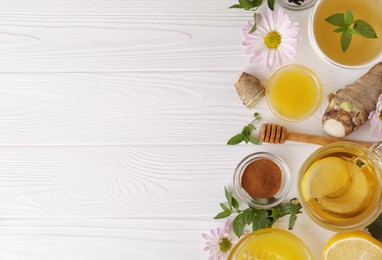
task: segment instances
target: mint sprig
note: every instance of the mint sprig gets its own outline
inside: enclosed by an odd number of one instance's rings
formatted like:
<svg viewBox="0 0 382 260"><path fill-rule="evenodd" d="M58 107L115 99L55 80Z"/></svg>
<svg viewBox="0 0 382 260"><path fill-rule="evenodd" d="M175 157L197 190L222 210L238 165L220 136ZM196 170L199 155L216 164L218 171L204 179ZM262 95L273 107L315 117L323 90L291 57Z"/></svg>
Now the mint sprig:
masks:
<svg viewBox="0 0 382 260"><path fill-rule="evenodd" d="M236 4L229 7L230 8L234 8L243 9L248 11L252 11L254 12L253 16L254 20L254 24L250 31L250 33L252 33L257 30L256 17L256 12L258 8L262 5L263 1L264 0L238 0L240 4ZM274 0L267 0L268 7L273 11L275 2Z"/></svg>
<svg viewBox="0 0 382 260"><path fill-rule="evenodd" d="M243 233L244 229L247 225L251 226L252 231L260 229L272 227L275 222L279 219L290 214L288 228L290 231L294 226L297 219L297 214L302 213L302 205L296 201L298 199L293 199L287 203L282 203L272 208L268 209L256 209L248 206L247 208L243 210L239 209L239 204L237 200L232 196L232 192L228 191L225 186L225 195L228 202L220 203L220 207L224 210L216 215L213 219L222 219L230 216L233 214L237 214L233 221L233 230L237 237L240 237Z"/></svg>
<svg viewBox="0 0 382 260"><path fill-rule="evenodd" d="M254 144L261 144L261 142L252 134L254 129L255 131L256 129L256 127L252 124L256 121L258 121L262 118L261 117L259 113L254 113L254 115L255 119L250 123L243 127L242 132L230 138L227 143L229 145L235 145L240 143L243 141L246 143L252 142L250 143Z"/></svg>
<svg viewBox="0 0 382 260"><path fill-rule="evenodd" d="M337 13L330 16L324 20L332 25L339 27L332 31L336 33L341 33L341 48L343 52L346 52L351 42L353 35L359 35L366 38L372 39L377 37L375 31L371 25L365 21L360 19L355 20L353 14L348 8L344 13Z"/></svg>

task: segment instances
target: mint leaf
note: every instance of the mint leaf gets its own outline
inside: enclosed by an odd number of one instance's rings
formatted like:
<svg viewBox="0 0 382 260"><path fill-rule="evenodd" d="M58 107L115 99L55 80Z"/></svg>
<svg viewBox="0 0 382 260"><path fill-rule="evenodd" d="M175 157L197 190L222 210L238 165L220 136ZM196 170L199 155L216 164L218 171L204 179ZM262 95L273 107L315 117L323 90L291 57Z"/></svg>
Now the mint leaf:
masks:
<svg viewBox="0 0 382 260"><path fill-rule="evenodd" d="M258 7L262 4L262 0L251 0L252 3L253 1L253 7Z"/></svg>
<svg viewBox="0 0 382 260"><path fill-rule="evenodd" d="M257 21L256 14L255 12L253 16L254 20L254 23L249 33L250 34L256 31L257 27Z"/></svg>
<svg viewBox="0 0 382 260"><path fill-rule="evenodd" d="M250 135L249 140L252 144L260 145L261 143L256 137L252 136L251 137Z"/></svg>
<svg viewBox="0 0 382 260"><path fill-rule="evenodd" d="M348 29L346 28L340 27L332 31L337 33L345 31Z"/></svg>
<svg viewBox="0 0 382 260"><path fill-rule="evenodd" d="M246 10L248 10L252 8L253 7L253 3L249 0L239 0L240 5Z"/></svg>
<svg viewBox="0 0 382 260"><path fill-rule="evenodd" d="M336 13L326 18L325 21L333 25L341 27L347 27L344 21L344 14L340 13Z"/></svg>
<svg viewBox="0 0 382 260"><path fill-rule="evenodd" d="M361 20L356 20L354 25L353 28L353 29L363 37L372 39L373 38L377 38L377 36L372 26L365 21Z"/></svg>
<svg viewBox="0 0 382 260"><path fill-rule="evenodd" d="M260 229L266 228L268 223L267 222L268 216L268 212L263 210L258 210L256 213L255 217L253 219L252 226L252 230L254 231Z"/></svg>
<svg viewBox="0 0 382 260"><path fill-rule="evenodd" d="M289 218L289 222L288 229L291 230L292 230L294 226L297 219L297 215L293 214L291 214Z"/></svg>
<svg viewBox="0 0 382 260"><path fill-rule="evenodd" d="M221 212L214 217L214 219L222 219L227 217L231 215L231 211L225 211Z"/></svg>
<svg viewBox="0 0 382 260"><path fill-rule="evenodd" d="M245 135L241 133L239 134L238 134L229 139L227 143L229 145L235 145L243 141L245 136Z"/></svg>
<svg viewBox="0 0 382 260"><path fill-rule="evenodd" d="M344 14L344 22L346 26L348 26L354 23L354 18L352 13L351 10L347 9Z"/></svg>
<svg viewBox="0 0 382 260"><path fill-rule="evenodd" d="M242 214L238 214L233 221L233 229L236 236L239 237L242 235L245 225L245 220L244 222L243 216Z"/></svg>
<svg viewBox="0 0 382 260"><path fill-rule="evenodd" d="M243 9L245 8L240 5L240 4L236 4L229 7L230 8L238 8Z"/></svg>
<svg viewBox="0 0 382 260"><path fill-rule="evenodd" d="M352 36L352 34L350 32L346 30L347 31L343 31L341 35L341 48L344 53L348 48L350 44Z"/></svg>
<svg viewBox="0 0 382 260"><path fill-rule="evenodd" d="M229 209L232 209L232 193L228 191L226 187L225 188L225 196L227 200Z"/></svg>
<svg viewBox="0 0 382 260"><path fill-rule="evenodd" d="M220 207L224 210L222 211L230 211L228 207L223 203L220 203Z"/></svg>
<svg viewBox="0 0 382 260"><path fill-rule="evenodd" d="M269 8L273 11L274 11L274 7L275 1L273 0L268 0L267 3Z"/></svg>
<svg viewBox="0 0 382 260"><path fill-rule="evenodd" d="M239 207L239 203L232 195L232 206L236 209L240 208Z"/></svg>

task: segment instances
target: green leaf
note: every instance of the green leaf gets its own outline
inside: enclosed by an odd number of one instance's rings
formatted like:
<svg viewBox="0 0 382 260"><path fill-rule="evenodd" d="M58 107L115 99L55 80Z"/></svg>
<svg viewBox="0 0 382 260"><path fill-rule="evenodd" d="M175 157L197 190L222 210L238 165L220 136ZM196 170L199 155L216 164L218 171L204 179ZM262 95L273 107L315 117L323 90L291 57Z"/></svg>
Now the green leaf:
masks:
<svg viewBox="0 0 382 260"><path fill-rule="evenodd" d="M245 222L242 216L242 214L238 214L233 221L233 228L234 232L238 238L239 237L242 235L245 226Z"/></svg>
<svg viewBox="0 0 382 260"><path fill-rule="evenodd" d="M379 215L379 216L374 222L367 226L367 230L371 233L372 236L382 242L382 214Z"/></svg>
<svg viewBox="0 0 382 260"><path fill-rule="evenodd" d="M240 4L236 4L229 7L230 8L238 8L243 9L245 8L240 5Z"/></svg>
<svg viewBox="0 0 382 260"><path fill-rule="evenodd" d="M332 31L338 33L339 33L344 31L348 29L346 28L340 27Z"/></svg>
<svg viewBox="0 0 382 260"><path fill-rule="evenodd" d="M246 10L248 10L252 8L253 7L253 3L249 0L239 0L240 5Z"/></svg>
<svg viewBox="0 0 382 260"><path fill-rule="evenodd" d="M236 209L240 208L239 207L239 203L232 195L232 206Z"/></svg>
<svg viewBox="0 0 382 260"><path fill-rule="evenodd" d="M222 219L227 217L231 215L231 212L229 211L224 211L222 212L221 212L214 217L214 219Z"/></svg>
<svg viewBox="0 0 382 260"><path fill-rule="evenodd" d="M353 34L357 34L357 30L356 32L353 28L348 27L347 30L349 33Z"/></svg>
<svg viewBox="0 0 382 260"><path fill-rule="evenodd" d="M254 125L252 124L248 124L248 129L249 129L248 133L249 135L253 132L252 131L256 129Z"/></svg>
<svg viewBox="0 0 382 260"><path fill-rule="evenodd" d="M267 3L268 3L268 7L273 11L274 11L274 7L275 1L273 0L268 0Z"/></svg>
<svg viewBox="0 0 382 260"><path fill-rule="evenodd" d="M254 231L256 230L265 228L267 226L268 212L263 210L258 210L255 215L252 222L252 230Z"/></svg>
<svg viewBox="0 0 382 260"><path fill-rule="evenodd" d="M252 33L256 31L257 27L257 22L256 13L255 11L253 16L254 20L254 23L249 33Z"/></svg>
<svg viewBox="0 0 382 260"><path fill-rule="evenodd" d="M351 10L347 9L346 11L345 9L344 18L344 23L348 26L354 23L354 18L352 13Z"/></svg>
<svg viewBox="0 0 382 260"><path fill-rule="evenodd" d="M242 212L242 217L245 223L249 225L250 224L251 224L256 213L256 210L251 208L248 208Z"/></svg>
<svg viewBox="0 0 382 260"><path fill-rule="evenodd" d="M271 217L276 220L277 218L278 220L281 216L281 211L280 209L276 207L277 208L272 208L271 210L272 214Z"/></svg>
<svg viewBox="0 0 382 260"><path fill-rule="evenodd" d="M294 226L297 219L297 215L293 214L291 214L289 218L289 222L288 229L291 230L292 230Z"/></svg>
<svg viewBox="0 0 382 260"><path fill-rule="evenodd" d="M280 215L281 217L286 215L289 214L296 214L301 213L302 205L299 203L295 203L296 199L292 199L291 202L287 203L283 203L278 206L277 206L280 210Z"/></svg>
<svg viewBox="0 0 382 260"><path fill-rule="evenodd" d="M352 35L350 32L346 31L344 31L343 33L342 31L341 38L341 48L343 52L347 52L345 51L347 50L349 46L351 41Z"/></svg>
<svg viewBox="0 0 382 260"><path fill-rule="evenodd" d="M326 18L325 21L333 25L341 27L347 27L344 21L344 14L342 13L336 13Z"/></svg>
<svg viewBox="0 0 382 260"><path fill-rule="evenodd" d="M245 135L241 133L239 134L238 134L229 139L227 143L229 145L235 145L243 141L245 136Z"/></svg>
<svg viewBox="0 0 382 260"><path fill-rule="evenodd" d="M244 140L247 145L249 141L249 136L247 135L245 135Z"/></svg>
<svg viewBox="0 0 382 260"><path fill-rule="evenodd" d="M356 20L354 25L353 28L357 33L366 38L377 38L377 36L372 26L365 21L361 20Z"/></svg>
<svg viewBox="0 0 382 260"><path fill-rule="evenodd" d="M252 4L253 2L253 7L257 7L261 6L263 1L261 0L251 0Z"/></svg>
<svg viewBox="0 0 382 260"><path fill-rule="evenodd" d="M242 130L242 134L247 135L249 134L249 127L248 126L244 126L244 128Z"/></svg>
<svg viewBox="0 0 382 260"><path fill-rule="evenodd" d="M229 209L232 209L232 193L228 191L226 187L225 188L225 196L227 200Z"/></svg>
<svg viewBox="0 0 382 260"><path fill-rule="evenodd" d="M257 112L255 112L253 116L257 119L261 118L260 114Z"/></svg>
<svg viewBox="0 0 382 260"><path fill-rule="evenodd" d="M224 210L222 211L230 211L228 207L223 203L220 203L220 207Z"/></svg>
<svg viewBox="0 0 382 260"><path fill-rule="evenodd" d="M256 144L257 145L261 144L261 143L256 137L252 136L251 137L250 135L249 140L252 144Z"/></svg>

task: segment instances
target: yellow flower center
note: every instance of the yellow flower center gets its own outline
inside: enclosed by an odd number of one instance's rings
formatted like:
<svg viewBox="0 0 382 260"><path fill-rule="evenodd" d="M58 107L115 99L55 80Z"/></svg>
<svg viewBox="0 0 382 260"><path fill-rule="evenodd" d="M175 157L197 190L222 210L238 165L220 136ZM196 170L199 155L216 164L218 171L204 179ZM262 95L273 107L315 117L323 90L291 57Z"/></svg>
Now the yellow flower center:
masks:
<svg viewBox="0 0 382 260"><path fill-rule="evenodd" d="M221 252L226 252L230 250L232 246L232 242L227 238L223 238L220 242L219 244L219 248Z"/></svg>
<svg viewBox="0 0 382 260"><path fill-rule="evenodd" d="M379 115L379 118L381 122L382 120L382 110Z"/></svg>
<svg viewBox="0 0 382 260"><path fill-rule="evenodd" d="M281 41L281 35L276 31L271 31L264 37L264 41L265 45L269 48L276 48L280 45Z"/></svg>

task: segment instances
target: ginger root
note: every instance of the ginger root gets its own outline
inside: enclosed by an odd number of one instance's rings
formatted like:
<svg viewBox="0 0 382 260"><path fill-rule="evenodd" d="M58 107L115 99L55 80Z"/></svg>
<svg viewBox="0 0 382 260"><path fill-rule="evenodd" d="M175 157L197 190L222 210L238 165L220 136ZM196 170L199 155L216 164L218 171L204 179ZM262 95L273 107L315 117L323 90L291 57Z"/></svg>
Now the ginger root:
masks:
<svg viewBox="0 0 382 260"><path fill-rule="evenodd" d="M376 109L377 100L382 91L382 61L369 70L370 71L352 84L348 85L344 88L339 90L334 94L330 93L328 97L329 104L322 118L322 122L324 129L328 134L338 138L340 138L353 132L366 122L370 113L371 112Z"/></svg>
<svg viewBox="0 0 382 260"><path fill-rule="evenodd" d="M244 105L246 105L249 109L253 108L255 104L258 100L264 96L265 89L263 85L261 83L258 78L247 73L243 72L238 80L235 84L235 87L238 94Z"/></svg>

